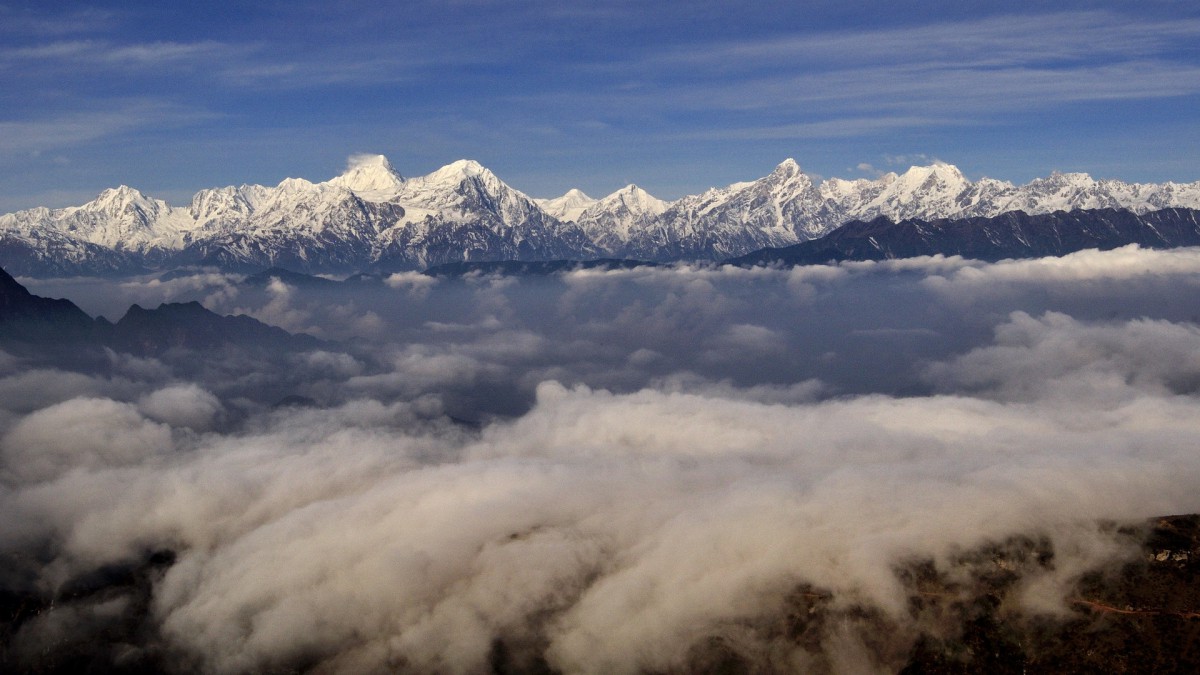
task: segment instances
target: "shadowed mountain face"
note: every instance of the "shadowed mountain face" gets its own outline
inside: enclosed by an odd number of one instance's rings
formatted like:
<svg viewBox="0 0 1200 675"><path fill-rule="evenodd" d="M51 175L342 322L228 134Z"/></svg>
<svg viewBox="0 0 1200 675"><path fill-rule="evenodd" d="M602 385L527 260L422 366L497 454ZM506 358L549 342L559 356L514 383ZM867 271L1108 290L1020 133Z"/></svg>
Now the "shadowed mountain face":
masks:
<svg viewBox="0 0 1200 675"><path fill-rule="evenodd" d="M1147 248L1169 248L1200 245L1200 211L1188 209L1166 209L1141 215L1124 210L1101 209L1087 211L1079 210L1038 215L1013 212L990 218L972 218L960 220L903 220L897 223L882 217L866 222L851 222L820 238L785 248L766 249L728 261L738 265L772 264L801 265L846 260L879 260L943 254L988 261L1058 256L1086 249L1108 250L1131 244Z"/></svg>
<svg viewBox="0 0 1200 675"><path fill-rule="evenodd" d="M93 319L68 300L45 298L31 294L8 273L0 268L0 336L6 341L13 340L34 343L56 343L88 339L96 336L97 326Z"/></svg>
<svg viewBox="0 0 1200 675"><path fill-rule="evenodd" d="M230 346L253 350L283 350L313 348L319 345L319 341L307 335L294 335L246 316L220 316L204 308L200 303L194 301L186 303L165 303L153 310L144 309L135 304L112 328L108 343L119 351L140 355L158 354L171 349L184 349L200 351L215 350Z"/></svg>

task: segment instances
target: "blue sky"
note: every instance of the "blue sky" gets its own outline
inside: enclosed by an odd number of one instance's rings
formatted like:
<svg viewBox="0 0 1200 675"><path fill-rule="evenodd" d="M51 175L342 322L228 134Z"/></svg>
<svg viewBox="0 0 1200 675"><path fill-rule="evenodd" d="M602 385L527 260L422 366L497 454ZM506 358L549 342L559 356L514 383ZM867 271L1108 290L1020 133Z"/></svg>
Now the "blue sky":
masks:
<svg viewBox="0 0 1200 675"><path fill-rule="evenodd" d="M698 0L686 3L523 1L361 2L6 2L0 0L0 211L82 203L106 187L125 183L178 204L199 188L244 183L274 184L291 175L320 181L339 173L351 153L383 153L406 175L420 175L459 158L476 158L513 186L535 196L555 196L574 186L599 197L632 181L665 199L763 175L788 156L816 176L859 177L937 159L956 164L973 179L985 175L1021 182L1057 169L1139 181L1200 180L1200 2L1166 0L1143 2L774 2Z"/></svg>

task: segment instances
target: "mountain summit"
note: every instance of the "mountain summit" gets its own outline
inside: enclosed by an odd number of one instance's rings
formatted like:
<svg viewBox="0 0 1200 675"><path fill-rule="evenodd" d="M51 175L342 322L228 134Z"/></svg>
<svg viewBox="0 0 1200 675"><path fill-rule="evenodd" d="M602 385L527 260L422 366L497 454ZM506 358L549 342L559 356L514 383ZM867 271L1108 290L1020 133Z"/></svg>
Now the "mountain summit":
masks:
<svg viewBox="0 0 1200 675"><path fill-rule="evenodd" d="M576 221L584 210L596 203L598 200L592 198L579 189L570 189L561 197L550 199L534 199L535 203L546 212L556 218L566 221Z"/></svg>
<svg viewBox="0 0 1200 675"><path fill-rule="evenodd" d="M355 192L393 192L399 189L404 182L404 178L393 168L385 156L381 155L354 155L349 159L347 168L344 173L328 181L329 184L340 186Z"/></svg>

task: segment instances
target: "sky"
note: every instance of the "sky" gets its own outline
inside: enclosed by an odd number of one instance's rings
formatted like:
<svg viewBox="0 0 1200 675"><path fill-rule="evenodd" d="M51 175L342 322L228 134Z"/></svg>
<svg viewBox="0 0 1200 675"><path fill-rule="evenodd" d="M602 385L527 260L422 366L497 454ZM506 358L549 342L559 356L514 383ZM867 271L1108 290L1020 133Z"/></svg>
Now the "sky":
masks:
<svg viewBox="0 0 1200 675"><path fill-rule="evenodd" d="M665 200L764 175L789 156L815 176L868 177L938 160L958 165L970 178L990 176L1020 183L1059 169L1133 181L1200 180L1200 7L1192 2L977 2L743 1L705 0L683 3L452 0L397 3L263 0L259 2L0 2L0 211L80 204L107 187L125 183L177 205L201 188L248 183L274 185L287 176L324 180L340 173L352 153L384 153L403 175L422 175L459 158L476 159L531 197L553 197L575 186L597 198L633 182Z"/></svg>

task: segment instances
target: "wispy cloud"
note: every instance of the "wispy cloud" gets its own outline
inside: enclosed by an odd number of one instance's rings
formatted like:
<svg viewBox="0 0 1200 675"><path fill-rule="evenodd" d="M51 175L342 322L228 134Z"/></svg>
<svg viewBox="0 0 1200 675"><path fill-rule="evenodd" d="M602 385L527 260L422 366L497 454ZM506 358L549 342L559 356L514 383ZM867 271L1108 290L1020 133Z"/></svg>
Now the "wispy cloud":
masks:
<svg viewBox="0 0 1200 675"><path fill-rule="evenodd" d="M863 64L898 63L930 63L955 64L961 67L1008 67L1081 61L1140 59L1183 47L1200 37L1200 19L1168 21L1141 20L1108 12L1064 12L1052 14L995 16L983 19L889 28L800 34L774 39L733 42L673 49L647 56L639 62L645 67L673 69L677 67L710 68L726 71L780 67L787 69L810 66L831 70L860 68Z"/></svg>
<svg viewBox="0 0 1200 675"><path fill-rule="evenodd" d="M657 51L652 48L621 62L592 65L601 75L602 91L549 94L559 106L574 100L591 110L611 109L769 113L800 121L789 125L756 125L752 137L790 136L812 132L829 136L907 126L933 126L964 115L977 116L1083 101L1151 99L1200 93L1200 67L1187 59L1171 58L1175 50L1186 50L1200 35L1200 21L1157 22L1132 20L1103 11L1035 16L1013 16L881 30L843 31L759 41L701 45ZM828 123L811 117L847 116L851 119ZM889 114L862 117L883 110Z"/></svg>
<svg viewBox="0 0 1200 675"><path fill-rule="evenodd" d="M697 140L773 140L817 138L843 138L907 128L962 124L950 119L914 116L886 117L843 118L811 122L751 127L738 127L697 131L679 134L677 138Z"/></svg>
<svg viewBox="0 0 1200 675"><path fill-rule="evenodd" d="M25 68L35 64L38 69L53 69L58 67L83 68L91 71L115 68L176 66L187 64L198 66L219 64L230 59L243 57L251 51L252 47L231 45L215 41L206 41L186 43L165 41L144 43L118 44L101 40L69 40L0 50L0 68Z"/></svg>
<svg viewBox="0 0 1200 675"><path fill-rule="evenodd" d="M40 119L0 121L0 155L34 155L48 150L63 148L143 128L172 128L212 119L217 115L208 111L187 108L154 100L135 100L109 104L106 109L65 114Z"/></svg>
<svg viewBox="0 0 1200 675"><path fill-rule="evenodd" d="M231 86L276 89L317 89L322 87L352 85L391 85L416 79L433 65L445 65L428 59L409 59L402 56L371 56L359 57L343 54L327 58L298 59L294 58L256 58L228 64L214 74L225 84Z"/></svg>
<svg viewBox="0 0 1200 675"><path fill-rule="evenodd" d="M347 48L340 46L334 50L315 48L307 53L281 52L266 45L253 43L235 44L217 41L181 42L165 41L125 44L102 40L62 40L0 50L0 70L27 75L69 72L84 72L120 76L138 73L160 74L158 69L171 68L174 74L184 71L224 86L298 89L347 84L380 85L410 80L431 70L488 62L488 56L469 52L438 54L435 45L407 45L405 49Z"/></svg>
<svg viewBox="0 0 1200 675"><path fill-rule="evenodd" d="M902 64L738 82L715 86L707 91L709 104L734 109L767 109L783 106L802 106L801 110L822 108L825 112L888 110L926 114L982 113L1044 107L1065 102L1129 99L1151 99L1200 93L1200 66L1159 61L1140 61L1098 66L1086 65L1064 68L1028 68L980 69L920 64Z"/></svg>
<svg viewBox="0 0 1200 675"><path fill-rule="evenodd" d="M47 7L39 7L36 12L4 5L0 5L0 34L25 37L30 36L57 36L87 33L108 28L114 25L116 16L113 12L98 8L84 8L57 13L44 11ZM50 3L38 3L46 6Z"/></svg>

